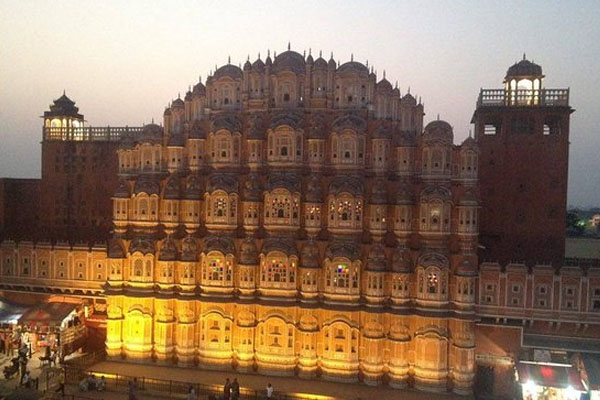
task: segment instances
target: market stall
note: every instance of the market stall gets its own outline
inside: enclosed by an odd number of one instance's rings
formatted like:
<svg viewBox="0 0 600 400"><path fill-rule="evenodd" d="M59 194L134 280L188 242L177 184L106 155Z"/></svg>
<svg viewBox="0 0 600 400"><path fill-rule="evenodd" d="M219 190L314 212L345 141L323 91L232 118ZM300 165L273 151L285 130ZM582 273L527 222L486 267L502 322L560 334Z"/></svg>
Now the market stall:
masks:
<svg viewBox="0 0 600 400"><path fill-rule="evenodd" d="M580 400L582 395L588 391L584 384L579 370L571 365L547 362L525 361L520 361L517 366L518 381L522 388L522 398L525 400Z"/></svg>

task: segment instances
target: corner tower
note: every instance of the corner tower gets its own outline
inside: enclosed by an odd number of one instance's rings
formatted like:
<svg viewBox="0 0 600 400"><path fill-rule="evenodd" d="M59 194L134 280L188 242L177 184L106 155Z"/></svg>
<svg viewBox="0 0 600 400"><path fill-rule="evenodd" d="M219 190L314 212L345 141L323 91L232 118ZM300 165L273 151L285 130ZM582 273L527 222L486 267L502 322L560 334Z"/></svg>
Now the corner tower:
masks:
<svg viewBox="0 0 600 400"><path fill-rule="evenodd" d="M564 259L564 246L567 193L569 137L570 114L574 111L569 105L569 89L547 89L543 87L542 67L528 60L524 59L508 68L503 89L481 89L472 121L475 125L475 137L480 150L479 171L482 204L480 226L480 259L498 261L503 264L512 261L523 261L530 265L537 263L550 263L559 267Z"/></svg>

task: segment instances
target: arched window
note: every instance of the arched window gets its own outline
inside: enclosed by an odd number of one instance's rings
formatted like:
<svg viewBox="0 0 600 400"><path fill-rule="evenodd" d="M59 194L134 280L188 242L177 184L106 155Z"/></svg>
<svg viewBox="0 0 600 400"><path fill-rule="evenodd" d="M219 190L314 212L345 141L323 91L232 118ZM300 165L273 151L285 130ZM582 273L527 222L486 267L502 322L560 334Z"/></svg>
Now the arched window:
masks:
<svg viewBox="0 0 600 400"><path fill-rule="evenodd" d="M293 256L289 257L280 251L272 251L265 256L261 256L261 286L275 288L289 288L295 286L296 267L297 263L297 257Z"/></svg>
<svg viewBox="0 0 600 400"><path fill-rule="evenodd" d="M203 257L203 269L202 276L204 284L214 285L219 286L231 283L233 276L233 256L225 256L220 252L216 251L212 251Z"/></svg>
<svg viewBox="0 0 600 400"><path fill-rule="evenodd" d="M205 194L205 201L206 223L212 225L228 225L232 226L237 224L237 194L233 193L229 194L222 190L218 190L210 194Z"/></svg>
<svg viewBox="0 0 600 400"><path fill-rule="evenodd" d="M143 275L143 261L140 259L138 259L134 261L134 276L137 277L142 277Z"/></svg>
<svg viewBox="0 0 600 400"><path fill-rule="evenodd" d="M293 131L290 127L283 126L273 131L269 131L268 136L268 162L288 162L301 161L302 157L302 133Z"/></svg>
<svg viewBox="0 0 600 400"><path fill-rule="evenodd" d="M330 261L326 259L326 273L325 280L326 292L333 293L346 294L359 293L359 275L360 267L359 262L353 262L347 258L343 257L337 257Z"/></svg>
<svg viewBox="0 0 600 400"><path fill-rule="evenodd" d="M264 215L265 219L265 225L273 225L296 226L299 224L300 202L300 197L299 193L295 193L292 195L287 189L279 188L265 195Z"/></svg>
<svg viewBox="0 0 600 400"><path fill-rule="evenodd" d="M357 198L348 193L343 193L337 196L331 196L329 200L329 220L328 224L330 228L337 229L350 229L355 230L362 229L362 219L363 209L361 197Z"/></svg>

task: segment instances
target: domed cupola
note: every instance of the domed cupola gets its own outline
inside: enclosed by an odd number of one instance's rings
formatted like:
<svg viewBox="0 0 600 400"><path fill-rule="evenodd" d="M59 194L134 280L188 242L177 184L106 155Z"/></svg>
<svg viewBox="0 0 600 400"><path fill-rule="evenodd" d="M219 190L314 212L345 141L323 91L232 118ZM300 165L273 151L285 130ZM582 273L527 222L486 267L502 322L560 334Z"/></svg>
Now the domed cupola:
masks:
<svg viewBox="0 0 600 400"><path fill-rule="evenodd" d="M156 124L152 123L144 126L139 136L140 141L158 141L162 139L163 132L163 128Z"/></svg>
<svg viewBox="0 0 600 400"><path fill-rule="evenodd" d="M262 72L264 71L265 63L261 60L260 56L260 52L257 59L252 64L252 70L255 72Z"/></svg>
<svg viewBox="0 0 600 400"><path fill-rule="evenodd" d="M474 138L470 135L461 143L461 149L477 149L477 143Z"/></svg>
<svg viewBox="0 0 600 400"><path fill-rule="evenodd" d="M213 75L213 79L217 80L223 77L229 77L233 79L242 79L243 75L242 70L238 67L234 65L229 63L217 69Z"/></svg>
<svg viewBox="0 0 600 400"><path fill-rule="evenodd" d="M384 272L387 268L387 262L383 246L377 242L372 245L367 257L366 270L373 272Z"/></svg>
<svg viewBox="0 0 600 400"><path fill-rule="evenodd" d="M393 253L392 262L392 271L395 273L412 273L412 264L409 250L405 247L397 247Z"/></svg>
<svg viewBox="0 0 600 400"><path fill-rule="evenodd" d="M460 197L458 202L459 206L470 206L474 207L478 206L479 202L479 200L475 190L471 189L469 189L464 191Z"/></svg>
<svg viewBox="0 0 600 400"><path fill-rule="evenodd" d="M385 74L384 73L384 77L378 82L376 87L377 89L377 91L384 92L391 92L393 89L391 83L385 78Z"/></svg>
<svg viewBox="0 0 600 400"><path fill-rule="evenodd" d="M416 98L409 93L411 92L408 92L408 93L403 96L402 97L400 102L402 104L400 105L416 106L417 104Z"/></svg>
<svg viewBox="0 0 600 400"><path fill-rule="evenodd" d="M451 125L447 122L439 119L428 123L424 130L423 136L425 140L439 141L451 144L453 141L453 131Z"/></svg>
<svg viewBox="0 0 600 400"><path fill-rule="evenodd" d="M250 71L252 68L252 66L249 60L249 56L248 56L247 60L244 64L243 69L245 71Z"/></svg>
<svg viewBox="0 0 600 400"><path fill-rule="evenodd" d="M328 63L328 68L334 70L338 67L337 66L335 60L333 58L333 54L332 52L329 60Z"/></svg>
<svg viewBox="0 0 600 400"><path fill-rule="evenodd" d="M523 53L523 59L509 67L506 74L505 81L510 81L508 80L515 79L519 80L522 79L540 79L544 77L541 66L533 62L526 59L526 55Z"/></svg>
<svg viewBox="0 0 600 400"><path fill-rule="evenodd" d="M174 100L171 106L172 109L184 108L184 101L180 98L178 96L178 98Z"/></svg>
<svg viewBox="0 0 600 400"><path fill-rule="evenodd" d="M314 60L310 51L309 50L309 54L306 60L306 64L311 65L314 63Z"/></svg>
<svg viewBox="0 0 600 400"><path fill-rule="evenodd" d="M320 264L319 249L315 241L311 239L302 247L300 259L300 266L303 268L320 268Z"/></svg>
<svg viewBox="0 0 600 400"><path fill-rule="evenodd" d="M541 66L536 64L531 61L527 60L524 53L522 60L508 68L504 81L506 91L509 92L509 100L520 103L532 101L535 103L540 95L536 92L542 88L542 81L544 77Z"/></svg>
<svg viewBox="0 0 600 400"><path fill-rule="evenodd" d="M241 244L239 254L239 260L238 264L249 266L258 265L259 261L258 260L258 250L255 243L254 239L248 236Z"/></svg>
<svg viewBox="0 0 600 400"><path fill-rule="evenodd" d="M192 91L190 90L188 90L185 95L184 100L187 101L191 101L192 97Z"/></svg>
<svg viewBox="0 0 600 400"><path fill-rule="evenodd" d="M337 69L337 73L353 72L354 73L358 74L359 76L366 77L369 75L369 71L367 67L363 64L359 62L354 61L350 61L343 64Z"/></svg>
<svg viewBox="0 0 600 400"><path fill-rule="evenodd" d="M171 108L166 108L163 114L165 116L171 116L172 112L171 113Z"/></svg>
<svg viewBox="0 0 600 400"><path fill-rule="evenodd" d="M300 54L294 51L290 51L288 44L288 50L276 56L273 62L273 71L276 72L291 71L298 75L305 74L305 62L304 57Z"/></svg>
<svg viewBox="0 0 600 400"><path fill-rule="evenodd" d="M393 90L392 93L394 96L399 98L400 96L400 91L397 85L397 82L396 85Z"/></svg>
<svg viewBox="0 0 600 400"><path fill-rule="evenodd" d="M328 65L327 62L322 56L321 52L320 51L319 55L314 64L314 70L326 70Z"/></svg>
<svg viewBox="0 0 600 400"><path fill-rule="evenodd" d="M193 97L201 97L206 95L206 88L200 79L198 83L195 85L194 86L192 91Z"/></svg>

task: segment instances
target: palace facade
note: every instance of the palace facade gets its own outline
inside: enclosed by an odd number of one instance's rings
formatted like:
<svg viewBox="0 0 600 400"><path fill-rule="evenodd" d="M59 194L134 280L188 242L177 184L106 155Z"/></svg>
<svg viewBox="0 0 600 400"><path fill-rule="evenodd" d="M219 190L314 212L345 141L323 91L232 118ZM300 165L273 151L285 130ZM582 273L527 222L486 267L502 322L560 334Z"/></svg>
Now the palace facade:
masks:
<svg viewBox="0 0 600 400"><path fill-rule="evenodd" d="M112 215L107 216L103 197L75 184L73 191L96 204L75 212L79 219L112 220L113 228L108 245L3 241L0 289L9 292L59 293L96 298L98 312L106 314L106 349L109 357L208 368L251 370L263 373L415 387L426 390L471 393L480 366L496 368L496 391L502 392L511 366L527 354L527 335L557 334L593 341L600 328L600 265L564 265L564 248L540 248L539 228L532 228L540 211L520 211L521 199L511 203L512 195L530 190L502 177L505 169L515 176L540 176L541 182L531 183L540 196L551 190L552 203L546 211L546 243L563 238L568 156L568 90L544 90L540 67L524 59L508 70L504 90L482 90L474 117L475 135L456 145L451 125L438 119L423 125L424 107L411 93L403 94L384 77L378 81L373 69L353 60L342 64L289 51L239 67L228 62L165 109L163 125L150 124L139 128L90 128L66 95L46 114L43 143L55 156L42 166L55 171L54 184L77 182L77 168L57 156L74 147L79 161L93 162L99 151L113 151L114 175L91 163L92 173L106 174L106 185L112 192ZM509 150L527 152L518 145L523 140L553 149L554 163L535 150L537 162L557 170L549 181L524 158L519 165L506 155ZM511 257L514 235L525 238ZM500 223L503 214L514 215L515 223ZM67 225L73 220L56 216L54 220ZM481 224L486 242L478 244ZM64 201L55 199L58 214ZM498 216L490 204L504 211Z"/></svg>

